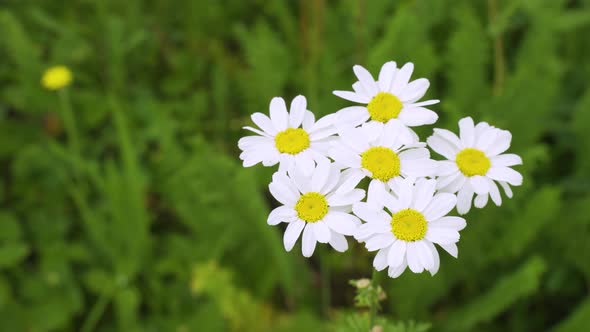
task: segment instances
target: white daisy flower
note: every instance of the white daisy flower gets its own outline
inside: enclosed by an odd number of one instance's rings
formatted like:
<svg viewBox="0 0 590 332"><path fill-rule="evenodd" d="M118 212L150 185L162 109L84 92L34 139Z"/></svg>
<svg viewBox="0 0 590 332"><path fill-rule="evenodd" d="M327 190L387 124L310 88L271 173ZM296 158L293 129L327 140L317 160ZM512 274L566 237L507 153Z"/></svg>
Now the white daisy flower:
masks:
<svg viewBox="0 0 590 332"><path fill-rule="evenodd" d="M371 204L374 200L379 201L379 196L390 188L396 188L398 180L409 178L417 178L429 176L434 176L437 169L437 162L431 159L429 150L425 148L425 143L416 142L412 144L404 144L401 138L401 132L395 129L401 126L393 121L378 129L372 123L368 123L358 128L353 128L341 133L338 139L333 142L333 147L330 151L330 156L338 163L348 168L345 172L347 179L342 186L346 188L354 188L365 177L371 178L368 191L368 200Z"/></svg>
<svg viewBox="0 0 590 332"><path fill-rule="evenodd" d="M355 234L360 221L356 216L350 214L352 204L359 202L364 198L365 194L364 190L351 188L346 190L339 186L343 180L339 168L327 161L320 161L313 170L311 176L306 176L297 167L290 169L287 173L279 171L275 173L269 187L271 194L283 205L274 209L270 214L267 221L269 225L275 225L281 222L289 223L283 237L285 250L290 251L302 232L302 252L304 257L309 257L313 254L317 242L330 244L335 250L342 252L347 250L348 244L344 236L350 236Z"/></svg>
<svg viewBox="0 0 590 332"><path fill-rule="evenodd" d="M489 196L498 207L503 202L498 188L495 182L500 183L508 197L512 197L512 191L509 185L518 186L522 184L523 178L520 173L509 167L522 164L522 160L517 154L501 154L509 148L512 136L509 131L496 128L482 121L475 126L471 117L467 117L459 120L460 138L450 131L443 129L434 129L434 134L427 139L428 144L434 151L448 159L448 161L439 161L437 190L446 192L458 193L457 211L461 214L465 214L470 210L473 196L477 194L473 204L480 209L487 204Z"/></svg>
<svg viewBox="0 0 590 332"><path fill-rule="evenodd" d="M426 78L420 78L410 82L410 78L414 68L413 63L407 63L398 69L395 62L391 61L384 64L380 71L377 82L366 69L359 65L354 65L353 70L358 80L352 86L354 91L333 91L334 94L344 99L357 103L366 104L366 106L353 106L342 109L338 113L338 127L355 127L369 120L378 123L398 122L409 127L432 124L437 121L439 115L423 106L436 104L440 100L417 101L425 95L430 83ZM406 127L406 131L415 135L412 130Z"/></svg>
<svg viewBox="0 0 590 332"><path fill-rule="evenodd" d="M421 179L414 185L409 181L401 181L398 189L397 198L390 194L385 201L385 206L389 213L382 209L377 209L372 205L361 202L353 205L353 212L367 223L359 226L356 238L360 241L364 241L366 248L370 251L378 251L372 264L379 272L389 266L388 275L395 279L402 274L408 266L412 272L417 273L427 270L433 275L438 271L440 263L439 256L434 244L437 244L456 258L458 254L457 243L460 237L459 232L467 225L463 218L452 216L446 216L454 207L456 203L456 196L449 193L435 193L436 180Z"/></svg>
<svg viewBox="0 0 590 332"><path fill-rule="evenodd" d="M270 118L262 113L254 113L251 117L253 121L260 129L249 127L243 127L261 136L249 136L241 138L238 143L238 147L243 151L240 155L244 167L249 167L261 162L265 166L272 166L280 162L279 171L286 171L294 166L300 169L306 174L310 174L313 170L316 162L327 159L326 155L330 145L331 136L337 132L333 124L334 115L328 115L316 121L313 113L307 110L307 103L305 97L300 95L294 98L288 111L284 100L279 97L272 98L270 105Z"/></svg>

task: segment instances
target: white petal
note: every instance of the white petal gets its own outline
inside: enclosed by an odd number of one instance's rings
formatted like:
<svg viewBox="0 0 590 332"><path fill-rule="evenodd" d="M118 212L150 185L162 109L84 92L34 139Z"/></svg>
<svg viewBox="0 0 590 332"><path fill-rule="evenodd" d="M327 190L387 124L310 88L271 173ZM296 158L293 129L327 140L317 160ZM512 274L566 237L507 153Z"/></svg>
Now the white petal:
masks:
<svg viewBox="0 0 590 332"><path fill-rule="evenodd" d="M327 115L322 117L316 122L315 123L310 130L311 133L322 130L328 129L332 127L334 127L334 125L338 118L336 114L329 114Z"/></svg>
<svg viewBox="0 0 590 332"><path fill-rule="evenodd" d="M378 234L391 234L391 225L388 223L365 223L357 227L357 231L354 236L357 241L362 242L366 242L370 238Z"/></svg>
<svg viewBox="0 0 590 332"><path fill-rule="evenodd" d="M465 228L466 226L466 222L464 218L453 216L446 216L441 218L434 221L429 222L428 227L432 227L449 228L454 230L459 231Z"/></svg>
<svg viewBox="0 0 590 332"><path fill-rule="evenodd" d="M348 91L334 90L333 94L339 97L353 102L365 104L369 103L371 99L368 97L364 95L354 92Z"/></svg>
<svg viewBox="0 0 590 332"><path fill-rule="evenodd" d="M325 222L321 221L317 221L319 222L312 223L307 227L311 226L313 229L316 240L321 243L325 243L329 242L331 238L331 234L330 229Z"/></svg>
<svg viewBox="0 0 590 332"><path fill-rule="evenodd" d="M409 242L407 245L407 251L406 258L407 256L408 265L411 271L415 273L421 273L424 269L424 268L420 262L419 256L418 255L418 251L415 246L416 246L416 242Z"/></svg>
<svg viewBox="0 0 590 332"><path fill-rule="evenodd" d="M299 127L302 123L305 113L307 106L307 102L305 96L299 95L292 100L290 108L289 125L290 127L295 128Z"/></svg>
<svg viewBox="0 0 590 332"><path fill-rule="evenodd" d="M269 190L275 199L276 199L281 203L285 205L293 207L299 197L293 193L289 188L285 186L275 182L271 182L269 185Z"/></svg>
<svg viewBox="0 0 590 332"><path fill-rule="evenodd" d="M434 111L421 107L404 107L397 118L406 125L411 127L418 126L434 124L438 119L438 115Z"/></svg>
<svg viewBox="0 0 590 332"><path fill-rule="evenodd" d="M313 159L311 154L307 151L303 151L296 155L295 156L295 167L301 168L300 169L305 176L311 176L315 168L315 163Z"/></svg>
<svg viewBox="0 0 590 332"><path fill-rule="evenodd" d="M488 185L490 189L490 196L493 202L498 206L500 206L502 202L502 199L498 188L494 181L488 178Z"/></svg>
<svg viewBox="0 0 590 332"><path fill-rule="evenodd" d="M513 197L513 193L511 189L509 184L503 181L498 181L498 182L502 187L504 189L505 193L509 199Z"/></svg>
<svg viewBox="0 0 590 332"><path fill-rule="evenodd" d="M284 246L286 251L291 251L293 247L300 235L306 224L303 220L298 220L288 224L287 228L284 234L283 240Z"/></svg>
<svg viewBox="0 0 590 332"><path fill-rule="evenodd" d="M378 234L372 237L368 240L366 242L366 247L368 251L375 251L389 246L393 243L395 239L393 235L391 233L387 234Z"/></svg>
<svg viewBox="0 0 590 332"><path fill-rule="evenodd" d="M400 181L399 184L399 192L397 193L399 200L398 198L398 203L401 208L408 208L410 207L413 200L413 181L406 179L407 180ZM396 211L391 211L394 212L398 212Z"/></svg>
<svg viewBox="0 0 590 332"><path fill-rule="evenodd" d="M388 194L385 188L385 186L382 181L376 180L372 180L369 185L367 193L367 201L371 204L375 204L378 206L384 206Z"/></svg>
<svg viewBox="0 0 590 332"><path fill-rule="evenodd" d="M457 210L459 214L464 214L468 213L471 207L471 202L474 194L473 190L470 185L466 185L468 186L464 186L461 190L460 189L457 195Z"/></svg>
<svg viewBox="0 0 590 332"><path fill-rule="evenodd" d="M420 211L420 212L424 210L426 206L430 203L433 197L435 190L436 184L436 180L430 180L422 179L417 182L414 189L414 194L412 206L415 210Z"/></svg>
<svg viewBox="0 0 590 332"><path fill-rule="evenodd" d="M418 255L419 260L421 265L427 270L432 270L434 266L434 258L432 254L432 252L430 248L424 240L419 240L421 241L415 241L413 245Z"/></svg>
<svg viewBox="0 0 590 332"><path fill-rule="evenodd" d="M384 248L384 249L379 250L373 261L373 266L377 271L381 271L386 268L388 264L387 260L388 254L388 248Z"/></svg>
<svg viewBox="0 0 590 332"><path fill-rule="evenodd" d="M414 67L413 63L409 62L409 63L404 64L396 74L391 87L390 92L397 95L403 91L407 85L410 78L412 74Z"/></svg>
<svg viewBox="0 0 590 332"><path fill-rule="evenodd" d="M488 182L486 177L477 175L469 178L470 183L475 193L480 194L485 194L489 192L489 187Z"/></svg>
<svg viewBox="0 0 590 332"><path fill-rule="evenodd" d="M330 150L329 154L332 159L346 167L356 168L360 168L361 164L361 157L357 154L356 154L350 149L340 146L341 147L336 147Z"/></svg>
<svg viewBox="0 0 590 332"><path fill-rule="evenodd" d="M464 187L464 186L467 182L467 177L465 177L462 173L458 172L457 171L456 175L448 185L437 189L442 192L456 193ZM438 183L437 186L438 188Z"/></svg>
<svg viewBox="0 0 590 332"><path fill-rule="evenodd" d="M455 173L459 171L459 170L455 162L451 161L438 161L438 166L437 175L440 176L447 176Z"/></svg>
<svg viewBox="0 0 590 332"><path fill-rule="evenodd" d="M303 232L302 245L302 253L304 257L310 257L313 253L315 249L316 245L316 241L317 242L315 237L314 232L311 227L307 227L306 226Z"/></svg>
<svg viewBox="0 0 590 332"><path fill-rule="evenodd" d="M350 106L340 110L336 113L334 122L336 127L341 131L356 127L367 121L370 116L365 106Z"/></svg>
<svg viewBox="0 0 590 332"><path fill-rule="evenodd" d="M310 177L306 177L301 171L300 169L296 167L292 167L288 172L289 177L300 193L306 193L312 190L311 189Z"/></svg>
<svg viewBox="0 0 590 332"><path fill-rule="evenodd" d="M291 222L297 215L296 211L293 208L285 206L279 206L271 211L266 222L270 225L276 225L281 222Z"/></svg>
<svg viewBox="0 0 590 332"><path fill-rule="evenodd" d="M349 236L354 235L357 231L357 226L360 222L357 217L347 213L331 211L324 217L324 221L329 228L338 233Z"/></svg>
<svg viewBox="0 0 590 332"><path fill-rule="evenodd" d="M381 209L375 209L367 203L363 202L360 202L353 205L353 211L355 215L364 220L370 223L388 223L391 219L389 215Z"/></svg>
<svg viewBox="0 0 590 332"><path fill-rule="evenodd" d="M430 148L440 155L450 160L455 160L455 157L458 151L453 144L447 141L443 138L435 134L431 136L427 139L427 143Z"/></svg>
<svg viewBox="0 0 590 332"><path fill-rule="evenodd" d="M460 133L460 137L465 147L473 147L475 143L475 130L473 120L471 117L465 117L459 121Z"/></svg>
<svg viewBox="0 0 590 332"><path fill-rule="evenodd" d="M302 128L308 132L311 130L315 123L315 116L312 112L308 111L305 111L304 117L302 123Z"/></svg>
<svg viewBox="0 0 590 332"><path fill-rule="evenodd" d="M506 182L514 186L521 186L523 179L522 175L518 172L510 168L506 167L491 167L488 171L486 175L490 178L495 180L500 181Z"/></svg>
<svg viewBox="0 0 590 332"><path fill-rule="evenodd" d="M279 97L276 97L271 100L270 107L270 117L274 126L278 131L282 131L286 129L288 125L288 114L286 106L284 99Z"/></svg>
<svg viewBox="0 0 590 332"><path fill-rule="evenodd" d="M251 117L252 121L260 128L265 132L271 135L275 135L279 132L278 131L274 126L272 122L269 117L264 114L260 113L255 113L251 115Z"/></svg>
<svg viewBox="0 0 590 332"><path fill-rule="evenodd" d="M476 138L475 147L480 150L485 151L496 141L497 136L499 132L499 130L492 128L486 130L479 134L479 136L476 134ZM476 132L477 134L478 129L479 123L477 127L476 125Z"/></svg>
<svg viewBox="0 0 590 332"><path fill-rule="evenodd" d="M367 93L371 96L373 96L378 93L378 87L374 79L370 73L363 67L359 65L353 66L353 70L355 74L364 88Z"/></svg>
<svg viewBox="0 0 590 332"><path fill-rule="evenodd" d="M413 81L409 83L400 95L401 99L404 103L413 103L420 99L424 96L428 89L430 84L428 80L429 79L421 78Z"/></svg>
<svg viewBox="0 0 590 332"><path fill-rule="evenodd" d="M254 148L259 145L263 144L268 143L272 144L272 139L267 137L261 136L245 136L247 137L242 137L238 142L238 147L242 150L246 150L252 148Z"/></svg>
<svg viewBox="0 0 590 332"><path fill-rule="evenodd" d="M340 169L336 164L332 163L331 165L330 163L330 169L327 180L323 187L319 190L319 192L325 195L333 191L339 182L341 178L341 174Z"/></svg>
<svg viewBox="0 0 590 332"><path fill-rule="evenodd" d="M365 191L361 189L355 189L347 193L341 193L337 192L332 194L327 197L327 200L330 206L342 206L355 204L361 200L365 197Z"/></svg>
<svg viewBox="0 0 590 332"><path fill-rule="evenodd" d="M272 138L270 135L258 129L249 126L245 126L241 128L248 130L265 137Z"/></svg>
<svg viewBox="0 0 590 332"><path fill-rule="evenodd" d="M356 82L352 84L353 91L361 95L363 95L369 97L367 92L362 85L360 81L356 81Z"/></svg>
<svg viewBox="0 0 590 332"><path fill-rule="evenodd" d="M433 265L431 269L429 269L430 274L433 276L438 272L440 265L440 258L438 252L435 247L431 242L425 242L426 244L429 248L430 249L433 260Z"/></svg>
<svg viewBox="0 0 590 332"><path fill-rule="evenodd" d="M388 276L392 278L396 278L398 277L404 272L408 265L406 260L405 258L403 264L398 267L392 268L391 266L388 270Z"/></svg>
<svg viewBox="0 0 590 332"><path fill-rule="evenodd" d="M335 193L338 194L344 194L352 191L365 176L361 170L357 169L351 169L350 172L345 171L342 174L339 186Z"/></svg>
<svg viewBox="0 0 590 332"><path fill-rule="evenodd" d="M318 164L313 172L311 183L311 189L316 192L320 192L322 187L326 184L330 173L331 165L329 161L325 161Z"/></svg>
<svg viewBox="0 0 590 332"><path fill-rule="evenodd" d="M463 149L464 147L461 141L457 135L450 131L445 129L435 128L434 131L435 135L445 140L449 143L457 150Z"/></svg>
<svg viewBox="0 0 590 332"><path fill-rule="evenodd" d="M457 198L454 194L446 193L437 193L432 199L428 205L423 212L423 213L427 220L431 221L436 220L444 216L452 210L455 206L457 202Z"/></svg>
<svg viewBox="0 0 590 332"><path fill-rule="evenodd" d="M459 232L455 230L449 228L435 227L431 227L427 230L425 238L430 241L439 244L444 244L455 243L459 241L460 237Z"/></svg>
<svg viewBox="0 0 590 332"><path fill-rule="evenodd" d="M397 67L396 62L390 61L384 64L381 68L379 75L378 83L380 90L386 92L390 91L391 86L394 75L396 73Z"/></svg>
<svg viewBox="0 0 590 332"><path fill-rule="evenodd" d="M507 166L522 165L522 161L521 157L515 154L503 154L491 158L492 165L495 166Z"/></svg>
<svg viewBox="0 0 590 332"><path fill-rule="evenodd" d="M439 246L449 253L452 256L456 258L458 257L458 248L456 244L457 243L452 243L448 244L439 244Z"/></svg>
<svg viewBox="0 0 590 332"><path fill-rule="evenodd" d="M346 239L344 236L333 231L331 231L331 238L329 242L332 247L333 248L337 251L339 252L343 252L347 250L348 248L348 244Z"/></svg>
<svg viewBox="0 0 590 332"><path fill-rule="evenodd" d="M486 206L488 201L489 196L488 193L484 193L486 194L478 194L474 200L474 206L478 208L482 208Z"/></svg>
<svg viewBox="0 0 590 332"><path fill-rule="evenodd" d="M387 257L387 261L388 265L392 267L396 267L403 264L405 259L407 244L405 241L400 240L396 240L389 249Z"/></svg>
<svg viewBox="0 0 590 332"><path fill-rule="evenodd" d="M511 142L512 136L510 132L505 130L503 130L497 135L496 139L492 145L485 151L487 155L491 156L495 156L506 151L509 147Z"/></svg>
<svg viewBox="0 0 590 332"><path fill-rule="evenodd" d="M417 178L421 177L434 176L438 169L438 165L435 160L427 159L420 159L416 160L405 160L401 161L401 172L406 175Z"/></svg>
<svg viewBox="0 0 590 332"><path fill-rule="evenodd" d="M428 159L430 156L429 150L425 148L416 148L414 149L408 149L403 151L399 153L399 158L402 160L426 159Z"/></svg>

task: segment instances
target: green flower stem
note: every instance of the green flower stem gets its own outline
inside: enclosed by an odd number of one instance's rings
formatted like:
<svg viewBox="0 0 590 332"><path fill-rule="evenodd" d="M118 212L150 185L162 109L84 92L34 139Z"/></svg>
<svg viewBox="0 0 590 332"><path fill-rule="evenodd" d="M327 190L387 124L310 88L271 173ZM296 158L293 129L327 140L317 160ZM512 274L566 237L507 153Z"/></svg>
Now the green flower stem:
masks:
<svg viewBox="0 0 590 332"><path fill-rule="evenodd" d="M77 129L67 88L62 89L58 90L58 94L60 103L60 110L62 119L68 138L68 143L69 147L72 151L76 157L80 157L80 142L79 135Z"/></svg>
<svg viewBox="0 0 590 332"><path fill-rule="evenodd" d="M86 317L80 330L82 332L90 332L95 330L97 325L112 297L112 291L106 291L102 293L94 304L90 312Z"/></svg>
<svg viewBox="0 0 590 332"><path fill-rule="evenodd" d="M329 250L320 250L320 267L321 289L321 296L322 314L324 317L328 317L330 306L331 308L331 294L330 275L330 271L328 259ZM320 249L325 249L324 247Z"/></svg>
<svg viewBox="0 0 590 332"><path fill-rule="evenodd" d="M374 327L378 309L379 303L379 291L378 293L379 285L379 272L373 268L371 283L370 287L372 287L372 296L370 309L369 324L369 331Z"/></svg>

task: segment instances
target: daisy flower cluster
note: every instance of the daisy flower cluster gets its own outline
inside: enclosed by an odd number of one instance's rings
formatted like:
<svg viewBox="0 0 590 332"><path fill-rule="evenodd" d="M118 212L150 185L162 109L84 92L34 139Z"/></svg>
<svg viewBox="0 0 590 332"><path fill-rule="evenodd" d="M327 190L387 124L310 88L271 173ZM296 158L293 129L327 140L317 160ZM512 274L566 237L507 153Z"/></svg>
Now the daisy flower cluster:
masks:
<svg viewBox="0 0 590 332"><path fill-rule="evenodd" d="M512 197L511 186L522 185L522 175L510 167L523 163L518 155L504 153L511 144L511 133L484 122L475 124L471 117L459 120L459 136L446 129L434 129L433 135L422 141L412 128L436 123L438 114L426 107L437 104L439 100L422 100L431 83L425 78L411 80L413 64L407 63L400 67L394 62L388 62L381 67L377 80L363 67L356 65L353 70L357 80L352 86L353 91L334 91L335 95L357 104L318 119L309 109L305 97L297 95L288 107L283 98L275 97L270 101L269 114L255 113L250 117L257 127L243 127L256 135L242 137L238 142L244 167L260 164L267 167L279 165L269 185L269 192L281 204L270 213L267 221L269 225L287 224L283 238L285 250L291 251L300 237L302 254L310 258L318 243L328 244L338 252L348 250L347 236L363 243L368 251L376 252L372 265L379 271L387 269L389 277L396 278L408 269L415 273L427 271L433 275L439 270L440 260L437 246L454 257L458 256L459 232L467 226L464 218L452 215L454 208L459 215L466 214L472 206L483 208L490 201L499 206L502 202L500 186L507 197ZM430 150L442 156L445 160L432 160Z"/></svg>

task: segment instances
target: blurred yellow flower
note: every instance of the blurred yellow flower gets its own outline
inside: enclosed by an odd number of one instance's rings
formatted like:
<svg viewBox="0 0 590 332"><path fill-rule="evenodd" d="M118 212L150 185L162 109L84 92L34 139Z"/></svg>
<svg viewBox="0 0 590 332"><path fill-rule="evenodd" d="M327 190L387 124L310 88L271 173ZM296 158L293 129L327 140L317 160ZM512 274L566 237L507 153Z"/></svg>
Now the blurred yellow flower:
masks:
<svg viewBox="0 0 590 332"><path fill-rule="evenodd" d="M48 68L43 75L41 82L43 86L47 89L52 90L58 90L69 85L72 80L72 74L70 70L65 66L60 65Z"/></svg>

